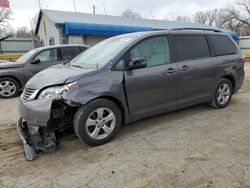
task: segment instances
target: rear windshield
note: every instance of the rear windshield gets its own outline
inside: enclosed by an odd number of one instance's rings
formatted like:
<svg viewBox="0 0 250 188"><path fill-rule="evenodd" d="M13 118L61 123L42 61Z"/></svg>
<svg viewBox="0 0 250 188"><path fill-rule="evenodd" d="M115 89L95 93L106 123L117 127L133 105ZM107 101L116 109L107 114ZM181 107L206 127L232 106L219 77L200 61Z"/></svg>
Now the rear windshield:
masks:
<svg viewBox="0 0 250 188"><path fill-rule="evenodd" d="M210 52L206 37L205 35L173 35L172 38L173 42L173 46L174 56L177 61L181 61L195 59L205 58L210 57Z"/></svg>
<svg viewBox="0 0 250 188"><path fill-rule="evenodd" d="M231 54L235 54L237 53L237 49L235 45L231 39L227 36L221 35L210 35L210 38L212 42L213 46L215 50L216 55L218 56Z"/></svg>

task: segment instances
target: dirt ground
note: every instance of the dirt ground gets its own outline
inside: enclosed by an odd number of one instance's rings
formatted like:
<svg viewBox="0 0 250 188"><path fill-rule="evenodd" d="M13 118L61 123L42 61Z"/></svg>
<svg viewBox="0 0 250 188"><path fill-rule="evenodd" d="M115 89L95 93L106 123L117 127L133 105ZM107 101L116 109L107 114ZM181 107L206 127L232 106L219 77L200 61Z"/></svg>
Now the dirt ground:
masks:
<svg viewBox="0 0 250 188"><path fill-rule="evenodd" d="M225 109L219 110L213 109L205 105L201 105L137 122L123 127L115 139L111 143L96 147L91 147L81 142L71 133L65 134L60 140L59 150L54 154L43 154L31 162L25 161L19 139L16 132L15 124L18 118L17 105L18 99L0 100L0 187L86 187L93 188L100 187L104 188L121 187L133 188L150 187L164 188L169 187L216 187L220 188L237 187L245 188L250 187L250 62L245 68L247 74L244 85L240 92L234 96L230 105Z"/></svg>

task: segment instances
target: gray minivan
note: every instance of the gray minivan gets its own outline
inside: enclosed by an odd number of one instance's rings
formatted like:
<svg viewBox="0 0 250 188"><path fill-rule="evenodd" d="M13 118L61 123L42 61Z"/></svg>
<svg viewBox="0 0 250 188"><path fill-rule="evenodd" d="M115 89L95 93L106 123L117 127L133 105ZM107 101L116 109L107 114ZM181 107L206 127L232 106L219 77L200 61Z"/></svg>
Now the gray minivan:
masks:
<svg viewBox="0 0 250 188"><path fill-rule="evenodd" d="M31 160L39 150L53 153L56 149L56 140L55 131L64 129L73 126L75 133L79 139L91 145L99 145L109 142L117 133L121 125L144 118L195 105L205 103L217 108L223 108L228 105L233 94L239 90L244 80L244 65L245 59L235 42L228 36L222 33L209 31L189 31L185 30L179 31L172 30L168 31L144 32L127 34L114 37L105 40L90 48L65 65L59 64L39 73L29 80L20 99L19 110L21 117L18 122L17 129L24 143L24 147L27 160Z"/></svg>
<svg viewBox="0 0 250 188"><path fill-rule="evenodd" d="M64 63L72 59L77 55L88 48L88 46L75 44L68 45L57 45L37 48L30 51L26 53L14 62L4 62L0 64L0 98L10 98L15 97L20 94L20 90L22 90L27 81L34 75L40 71L47 68L57 64Z"/></svg>

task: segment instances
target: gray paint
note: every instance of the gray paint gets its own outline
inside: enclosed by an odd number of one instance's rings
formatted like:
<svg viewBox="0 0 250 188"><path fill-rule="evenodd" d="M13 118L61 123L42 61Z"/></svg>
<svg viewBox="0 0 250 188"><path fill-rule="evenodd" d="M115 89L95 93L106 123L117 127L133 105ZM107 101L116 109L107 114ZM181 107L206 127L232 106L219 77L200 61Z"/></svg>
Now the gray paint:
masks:
<svg viewBox="0 0 250 188"><path fill-rule="evenodd" d="M69 47L82 46L87 48L87 46L83 45L58 45L54 46L37 48L35 53L28 59L26 63L22 64L19 64L15 62L11 62L1 63L0 66L0 77L11 77L16 79L20 84L21 88L23 88L27 81L34 75L42 70L50 67L54 65L59 64L64 62L64 60L61 60L53 62L43 62L36 64L31 64L32 60L40 53L45 50L52 49L58 49L64 47Z"/></svg>
<svg viewBox="0 0 250 188"><path fill-rule="evenodd" d="M39 90L38 94L51 85L60 85L77 81L77 86L63 95L61 100L69 106L74 107L83 106L89 102L101 97L113 99L124 110L125 123L162 113L179 109L201 103L207 103L212 100L217 83L223 76L230 76L235 82L235 88L234 92L237 92L242 85L244 78L244 64L240 62L241 54L239 48L237 54L195 60L176 62L172 58L172 63L159 66L131 70L115 71L114 66L128 50L140 41L148 37L172 35L181 33L184 34L197 34L197 32L187 31L170 31L162 32L151 32L128 34L124 36L137 35L125 49L118 53L116 57L102 68L86 70L82 69L77 70L67 65L61 65L43 71L31 79L28 84L29 87L34 87ZM29 126L47 126L51 113L51 104L57 100L48 101L48 99L40 100L35 100L28 102L23 100L21 95L19 111L22 118L23 116L26 122L30 122ZM190 68L184 71L181 69L184 65ZM198 32L201 35L205 35L209 32ZM51 77L53 72L59 76ZM170 73L168 69L175 70L175 72Z"/></svg>

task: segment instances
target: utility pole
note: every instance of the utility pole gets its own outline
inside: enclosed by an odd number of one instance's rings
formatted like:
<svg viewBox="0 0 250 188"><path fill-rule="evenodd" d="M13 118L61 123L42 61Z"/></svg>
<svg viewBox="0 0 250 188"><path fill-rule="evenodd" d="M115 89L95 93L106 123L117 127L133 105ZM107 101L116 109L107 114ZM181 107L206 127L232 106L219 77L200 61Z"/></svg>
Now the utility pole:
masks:
<svg viewBox="0 0 250 188"><path fill-rule="evenodd" d="M155 20L154 16L151 10L149 10L150 13L153 19Z"/></svg>
<svg viewBox="0 0 250 188"><path fill-rule="evenodd" d="M107 14L105 4L103 2L103 6L105 14L106 16Z"/></svg>
<svg viewBox="0 0 250 188"><path fill-rule="evenodd" d="M38 0L39 10L41 10L41 4L40 0Z"/></svg>
<svg viewBox="0 0 250 188"><path fill-rule="evenodd" d="M75 13L76 11L76 7L75 0L73 0L73 2Z"/></svg>
<svg viewBox="0 0 250 188"><path fill-rule="evenodd" d="M33 50L35 47L35 38L33 28L32 19L30 19L31 31L31 36L32 40Z"/></svg>
<svg viewBox="0 0 250 188"><path fill-rule="evenodd" d="M95 5L93 5L93 14L95 14Z"/></svg>

